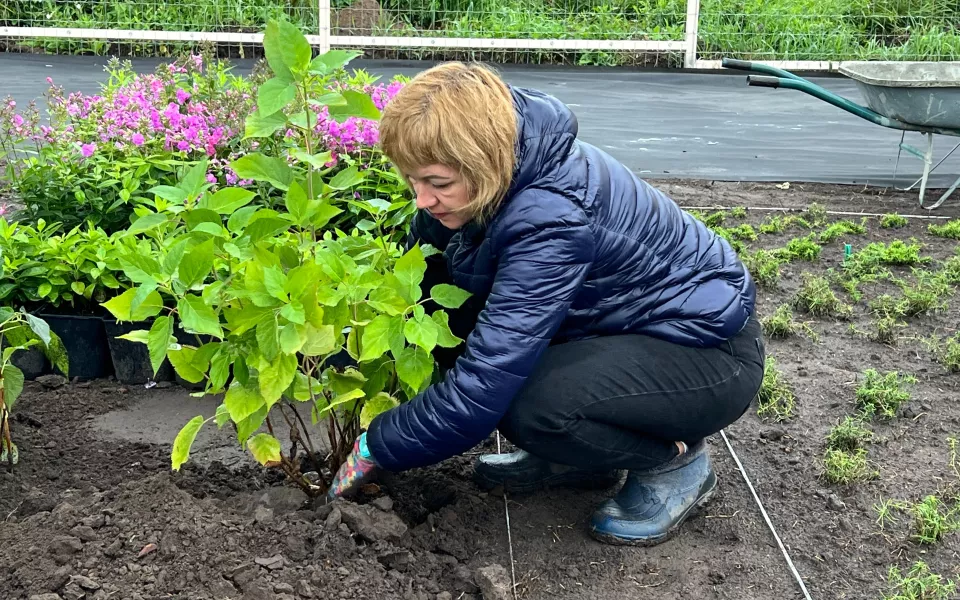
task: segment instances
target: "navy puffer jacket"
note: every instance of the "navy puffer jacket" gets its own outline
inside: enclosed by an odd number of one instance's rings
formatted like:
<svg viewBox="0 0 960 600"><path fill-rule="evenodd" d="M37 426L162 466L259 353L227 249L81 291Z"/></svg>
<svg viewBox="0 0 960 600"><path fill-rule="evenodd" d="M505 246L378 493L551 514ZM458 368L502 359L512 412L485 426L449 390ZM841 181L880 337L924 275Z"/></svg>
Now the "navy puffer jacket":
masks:
<svg viewBox="0 0 960 600"><path fill-rule="evenodd" d="M422 211L415 220L414 236L443 250L455 284L473 293L485 306L461 356L443 379L411 401L377 417L367 431L368 445L380 467L394 471L429 465L469 449L492 433L549 343L636 332L689 346L712 347L740 332L755 308L755 283L729 244L603 151L577 139L577 122L571 111L557 99L537 91L512 88L519 124L515 177L506 200L484 228L472 223L455 232L446 231Z"/></svg>

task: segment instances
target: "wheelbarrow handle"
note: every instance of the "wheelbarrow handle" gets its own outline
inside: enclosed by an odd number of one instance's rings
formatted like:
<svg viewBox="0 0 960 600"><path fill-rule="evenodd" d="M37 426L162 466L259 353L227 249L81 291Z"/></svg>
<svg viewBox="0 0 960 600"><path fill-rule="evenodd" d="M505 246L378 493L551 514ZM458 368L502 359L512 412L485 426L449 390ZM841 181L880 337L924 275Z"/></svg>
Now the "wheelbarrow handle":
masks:
<svg viewBox="0 0 960 600"><path fill-rule="evenodd" d="M721 63L722 67L732 69L746 71L779 78L792 79L799 81L805 81L803 78L788 71L774 67L765 64L728 58L722 58Z"/></svg>
<svg viewBox="0 0 960 600"><path fill-rule="evenodd" d="M723 58L721 62L722 67L725 68L748 71L753 70L754 66L750 61L745 61L737 59Z"/></svg>
<svg viewBox="0 0 960 600"><path fill-rule="evenodd" d="M761 75L748 75L747 80L748 86L773 88L776 89L781 87L781 78Z"/></svg>

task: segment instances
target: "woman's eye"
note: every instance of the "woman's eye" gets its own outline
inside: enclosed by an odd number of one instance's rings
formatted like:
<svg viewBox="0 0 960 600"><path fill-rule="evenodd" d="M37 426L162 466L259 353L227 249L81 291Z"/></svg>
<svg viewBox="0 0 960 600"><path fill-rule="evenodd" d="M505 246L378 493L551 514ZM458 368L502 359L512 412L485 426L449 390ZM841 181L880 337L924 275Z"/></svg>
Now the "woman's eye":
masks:
<svg viewBox="0 0 960 600"><path fill-rule="evenodd" d="M449 183L439 184L435 184L434 188L439 189L445 189L449 187L450 187L451 183L447 182Z"/></svg>

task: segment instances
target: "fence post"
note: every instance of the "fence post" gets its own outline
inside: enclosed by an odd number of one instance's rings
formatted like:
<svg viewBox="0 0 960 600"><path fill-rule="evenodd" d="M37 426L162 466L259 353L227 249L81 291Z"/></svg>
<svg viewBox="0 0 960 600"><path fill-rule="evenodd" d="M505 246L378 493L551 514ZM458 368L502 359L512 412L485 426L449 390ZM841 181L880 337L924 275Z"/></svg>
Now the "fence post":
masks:
<svg viewBox="0 0 960 600"><path fill-rule="evenodd" d="M318 19L319 53L325 53L330 50L331 22L331 5L330 0L318 0Z"/></svg>
<svg viewBox="0 0 960 600"><path fill-rule="evenodd" d="M687 9L685 25L685 38L684 67L691 69L696 68L697 60L698 37L700 8L700 0L687 0Z"/></svg>

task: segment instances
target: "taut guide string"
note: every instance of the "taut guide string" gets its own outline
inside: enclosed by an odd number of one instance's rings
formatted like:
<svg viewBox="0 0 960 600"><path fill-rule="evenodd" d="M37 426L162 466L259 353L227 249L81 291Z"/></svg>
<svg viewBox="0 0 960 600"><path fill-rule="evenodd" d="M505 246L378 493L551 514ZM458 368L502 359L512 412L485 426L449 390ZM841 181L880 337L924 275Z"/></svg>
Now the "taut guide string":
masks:
<svg viewBox="0 0 960 600"><path fill-rule="evenodd" d="M511 576L511 587L514 600L518 599L517 585L515 569L514 553L513 549L508 500L505 488L503 494L505 513L505 518L508 544ZM496 433L497 449L497 455L501 454L501 437L498 429Z"/></svg>
<svg viewBox="0 0 960 600"><path fill-rule="evenodd" d="M786 561L788 566L799 585L806 600L812 600L810 595L798 571L795 567L788 552L781 541L758 495L748 477L745 469L741 463L724 431L722 429L720 433L728 449L753 496L769 529L772 533Z"/></svg>

